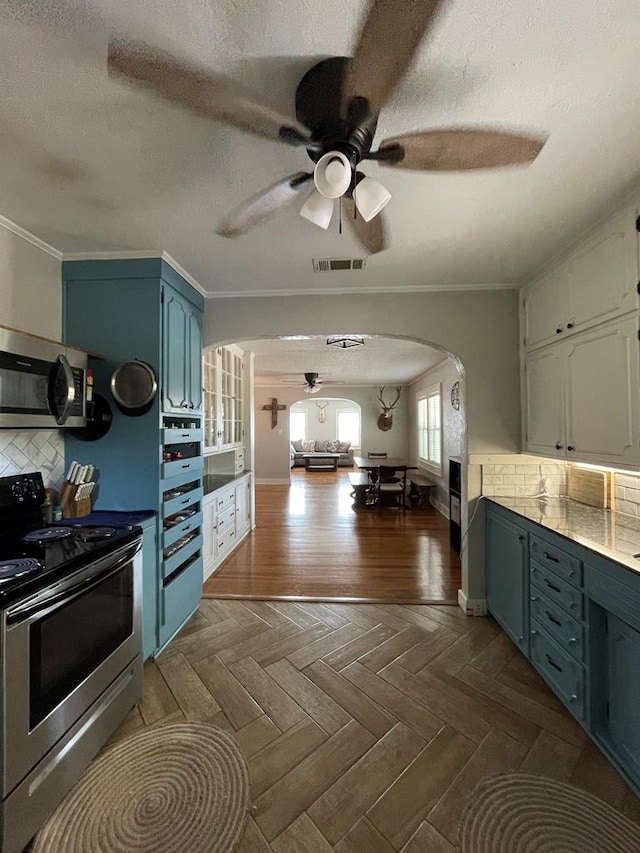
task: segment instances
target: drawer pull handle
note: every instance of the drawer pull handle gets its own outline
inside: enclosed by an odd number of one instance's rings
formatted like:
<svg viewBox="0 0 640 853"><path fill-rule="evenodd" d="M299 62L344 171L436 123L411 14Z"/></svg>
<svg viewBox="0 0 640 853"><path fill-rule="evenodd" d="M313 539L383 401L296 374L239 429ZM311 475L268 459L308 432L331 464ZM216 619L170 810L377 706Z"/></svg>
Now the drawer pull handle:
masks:
<svg viewBox="0 0 640 853"><path fill-rule="evenodd" d="M578 698L577 694L571 694L570 699L571 702L573 702L577 701Z"/></svg>
<svg viewBox="0 0 640 853"><path fill-rule="evenodd" d="M567 642L568 642L569 645L573 645L577 642L577 638L573 637L571 638L569 638Z"/></svg>
<svg viewBox="0 0 640 853"><path fill-rule="evenodd" d="M532 596L531 597L531 601L534 602L538 600L538 596L534 595Z"/></svg>
<svg viewBox="0 0 640 853"><path fill-rule="evenodd" d="M191 525L189 524L183 527L181 532L184 532L190 529Z"/></svg>
<svg viewBox="0 0 640 853"><path fill-rule="evenodd" d="M544 578L544 581L547 586L551 589L558 593L561 593L561 590L547 579L548 578Z"/></svg>
<svg viewBox="0 0 640 853"><path fill-rule="evenodd" d="M183 470L184 469L188 469L190 466L190 464L184 464L186 465L182 465Z"/></svg>
<svg viewBox="0 0 640 853"><path fill-rule="evenodd" d="M559 563L559 559L551 555L547 552L543 550L543 557L548 560L555 563Z"/></svg>
<svg viewBox="0 0 640 853"><path fill-rule="evenodd" d="M549 621L550 621L554 624L559 627L562 627L562 623L558 620L547 610L545 610L545 613Z"/></svg>
<svg viewBox="0 0 640 853"><path fill-rule="evenodd" d="M182 500L181 505L186 505L188 504L190 499L187 499L183 501Z"/></svg>
<svg viewBox="0 0 640 853"><path fill-rule="evenodd" d="M545 656L549 664L555 668L558 671L562 673L563 671L561 667L552 659L548 653L545 653Z"/></svg>
<svg viewBox="0 0 640 853"><path fill-rule="evenodd" d="M530 632L532 636L536 636L538 633L539 632L535 629L531 629L531 632Z"/></svg>

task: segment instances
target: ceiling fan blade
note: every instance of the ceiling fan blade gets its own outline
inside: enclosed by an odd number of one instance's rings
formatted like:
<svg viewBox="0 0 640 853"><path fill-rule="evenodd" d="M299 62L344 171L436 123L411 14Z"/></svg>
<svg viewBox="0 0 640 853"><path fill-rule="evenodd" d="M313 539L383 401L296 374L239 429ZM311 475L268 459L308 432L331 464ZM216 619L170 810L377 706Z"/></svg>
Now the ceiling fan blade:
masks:
<svg viewBox="0 0 640 853"><path fill-rule="evenodd" d="M234 238L244 234L253 228L265 223L278 215L295 201L306 197L313 188L312 173L298 172L279 181L248 199L236 208L219 222L215 232L221 236Z"/></svg>
<svg viewBox="0 0 640 853"><path fill-rule="evenodd" d="M545 138L483 129L465 128L451 128L409 134L385 140L381 143L380 150L381 157L373 156L383 165L416 170L452 171L500 167L531 163L537 156L546 142ZM389 152L389 159L385 158L385 152Z"/></svg>
<svg viewBox="0 0 640 853"><path fill-rule="evenodd" d="M343 111L347 116L350 100L356 96L368 99L370 114L377 115L411 64L420 43L430 26L443 0L372 0L350 63L343 95Z"/></svg>
<svg viewBox="0 0 640 853"><path fill-rule="evenodd" d="M359 213L352 198L343 197L345 218L348 222L355 236L369 254L375 254L384 251L388 246L386 221L382 212L366 223Z"/></svg>
<svg viewBox="0 0 640 853"><path fill-rule="evenodd" d="M195 115L223 122L263 137L296 145L309 145L308 131L296 121L259 102L256 95L228 78L189 65L169 54L143 44L114 40L109 43L108 56L108 69L111 74L125 78L130 82L190 111Z"/></svg>

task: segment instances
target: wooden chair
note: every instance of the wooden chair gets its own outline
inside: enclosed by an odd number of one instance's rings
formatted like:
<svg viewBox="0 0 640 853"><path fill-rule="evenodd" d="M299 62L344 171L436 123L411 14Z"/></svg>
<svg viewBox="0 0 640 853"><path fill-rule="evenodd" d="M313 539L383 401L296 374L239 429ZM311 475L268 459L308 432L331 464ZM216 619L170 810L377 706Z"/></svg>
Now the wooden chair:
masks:
<svg viewBox="0 0 640 853"><path fill-rule="evenodd" d="M372 459L387 459L387 452L367 452L367 458ZM378 480L378 469L373 469L368 472L371 483L375 485Z"/></svg>
<svg viewBox="0 0 640 853"><path fill-rule="evenodd" d="M378 480L376 484L376 502L379 511L384 506L394 506L405 512L406 505L407 466L380 466Z"/></svg>

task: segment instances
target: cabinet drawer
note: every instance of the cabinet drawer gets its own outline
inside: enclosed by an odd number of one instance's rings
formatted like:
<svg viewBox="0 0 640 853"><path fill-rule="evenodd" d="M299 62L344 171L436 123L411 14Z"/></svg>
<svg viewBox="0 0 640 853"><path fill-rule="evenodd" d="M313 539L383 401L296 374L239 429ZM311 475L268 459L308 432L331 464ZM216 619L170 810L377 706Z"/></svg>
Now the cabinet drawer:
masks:
<svg viewBox="0 0 640 853"><path fill-rule="evenodd" d="M198 512L183 521L176 524L164 530L163 533L162 546L164 550L181 538L200 528L202 523L202 513Z"/></svg>
<svg viewBox="0 0 640 853"><path fill-rule="evenodd" d="M222 513L218 513L216 526L218 539L227 534L231 530L235 530L235 509L231 506L228 510Z"/></svg>
<svg viewBox="0 0 640 853"><path fill-rule="evenodd" d="M163 463L161 469L161 475L163 479L174 477L181 474L186 474L192 472L201 472L203 468L203 461L201 456L172 461Z"/></svg>
<svg viewBox="0 0 640 853"><path fill-rule="evenodd" d="M583 619L584 607L583 594L553 572L536 563L532 563L530 567L530 574L532 583L536 584L551 601L559 605L577 619Z"/></svg>
<svg viewBox="0 0 640 853"><path fill-rule="evenodd" d="M235 487L231 486L218 494L217 499L217 508L219 514L226 511L231 507L235 507Z"/></svg>
<svg viewBox="0 0 640 853"><path fill-rule="evenodd" d="M531 617L541 624L550 635L578 661L584 662L585 654L583 627L581 623L569 615L562 609L542 594L540 588L535 584L531 585Z"/></svg>
<svg viewBox="0 0 640 853"><path fill-rule="evenodd" d="M200 486L197 488L181 494L162 503L162 519L179 512L194 507L194 505L202 501L203 497L203 490Z"/></svg>
<svg viewBox="0 0 640 853"><path fill-rule="evenodd" d="M232 549L236 540L235 529L229 529L224 536L218 538L218 550L217 555L219 560L225 557Z"/></svg>
<svg viewBox="0 0 640 853"><path fill-rule="evenodd" d="M551 638L536 620L532 620L531 635L531 659L543 676L576 717L582 719L584 715L584 668L579 664Z"/></svg>
<svg viewBox="0 0 640 853"><path fill-rule="evenodd" d="M530 559L551 570L573 585L582 587L582 562L578 559L542 539L532 535L530 539L529 548Z"/></svg>
<svg viewBox="0 0 640 853"><path fill-rule="evenodd" d="M161 643L164 644L180 627L197 606L202 593L202 560L201 556L196 556L184 569L181 573L164 586L161 592Z"/></svg>
<svg viewBox="0 0 640 853"><path fill-rule="evenodd" d="M179 444L186 443L201 442L203 435L201 429L189 429L163 428L161 431L161 442L163 445L170 444Z"/></svg>
<svg viewBox="0 0 640 853"><path fill-rule="evenodd" d="M203 539L202 534L198 534L185 543L182 547L170 556L163 559L162 568L162 572L163 580L167 578L192 556L197 554L200 555Z"/></svg>

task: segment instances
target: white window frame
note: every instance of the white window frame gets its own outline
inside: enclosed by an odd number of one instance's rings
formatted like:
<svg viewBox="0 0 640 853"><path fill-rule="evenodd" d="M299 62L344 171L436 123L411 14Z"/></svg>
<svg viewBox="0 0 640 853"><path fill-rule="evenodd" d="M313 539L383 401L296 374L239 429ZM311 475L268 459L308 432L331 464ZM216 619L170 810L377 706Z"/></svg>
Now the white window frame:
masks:
<svg viewBox="0 0 640 853"><path fill-rule="evenodd" d="M356 444L352 443L352 449L359 450L361 446L362 434L362 414L361 410L350 408L349 409L343 408L336 408L335 421L336 438L339 440L339 423L340 415L343 414L357 415L359 420L358 437L358 443Z"/></svg>
<svg viewBox="0 0 640 853"><path fill-rule="evenodd" d="M442 477L443 430L442 383L437 384L422 390L416 396L416 414L417 448L418 466ZM437 426L429 424L428 419L429 406L428 402L431 397L439 397L439 422ZM434 430L438 430L439 462L429 457L430 435ZM424 440L427 456L421 455L421 446L423 442L420 435L424 432ZM424 404L426 424L422 425L421 409Z"/></svg>
<svg viewBox="0 0 640 853"><path fill-rule="evenodd" d="M291 433L291 416L294 415L298 416L302 416L304 420L304 435L302 440L306 440L308 436L308 421L307 412L303 410L304 411L299 411L289 412L289 422L290 442L297 439L293 439Z"/></svg>

